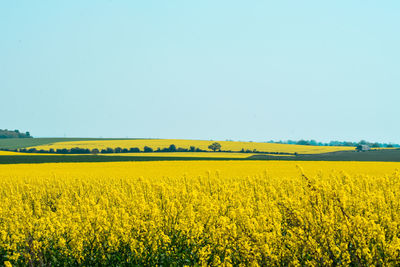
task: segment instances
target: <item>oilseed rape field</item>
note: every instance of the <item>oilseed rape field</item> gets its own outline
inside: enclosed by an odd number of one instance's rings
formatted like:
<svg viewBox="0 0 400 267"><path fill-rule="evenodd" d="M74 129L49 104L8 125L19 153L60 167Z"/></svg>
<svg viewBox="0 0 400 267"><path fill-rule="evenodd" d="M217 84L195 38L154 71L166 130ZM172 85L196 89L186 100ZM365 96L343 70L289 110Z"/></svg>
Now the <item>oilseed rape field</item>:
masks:
<svg viewBox="0 0 400 267"><path fill-rule="evenodd" d="M177 147L189 149L192 145L203 150L209 150L208 146L215 141L197 140L169 139L138 139L136 140L106 140L84 141L78 141L58 142L50 144L37 146L33 147L39 150L60 149L69 149L77 147L82 148L93 149L98 148L96 149L117 148L117 147L124 148L139 147L142 151L145 145L155 150L158 148L165 148L173 144ZM250 142L228 141L216 141L222 145L222 150L239 151L243 149L252 151L254 150L266 152L278 152L289 153L310 154L323 153L339 151L354 150L354 147L328 146L321 146L299 145L286 144L268 143Z"/></svg>
<svg viewBox="0 0 400 267"><path fill-rule="evenodd" d="M68 266L73 265L107 265L112 266L153 265L252 266L277 266L376 265L395 266L400 264L400 163L348 162L228 161L169 161L163 162L63 163L43 164L10 164L0 165L0 262L7 266L44 265Z"/></svg>
<svg viewBox="0 0 400 267"><path fill-rule="evenodd" d="M37 155L45 155L47 154L41 153L26 153L18 152L8 151L4 151L0 150L0 156L9 156L24 155L28 156ZM47 155L51 155L53 154L49 154Z"/></svg>
<svg viewBox="0 0 400 267"><path fill-rule="evenodd" d="M142 156L151 157L195 157L228 158L246 158L250 156L255 155L254 153L248 153L220 152L216 153L202 152L166 152L160 153L154 152L154 153L151 152L147 153L122 153L102 154L102 156L139 156L144 157ZM29 152L29 153L9 151L4 151L0 150L0 156L14 156L23 155L27 156L38 155L43 155L56 156L60 154L44 153L33 153ZM275 156L277 154L266 154L271 156ZM283 156L288 156L286 155L280 155Z"/></svg>
<svg viewBox="0 0 400 267"><path fill-rule="evenodd" d="M220 152L216 153L204 152L165 152L161 153L157 152L149 152L147 153L120 153L106 154L102 154L102 156L130 156L161 157L199 157L220 158L241 158L243 159L248 157L254 155L253 153L248 153ZM271 154L271 156L275 156L275 154Z"/></svg>

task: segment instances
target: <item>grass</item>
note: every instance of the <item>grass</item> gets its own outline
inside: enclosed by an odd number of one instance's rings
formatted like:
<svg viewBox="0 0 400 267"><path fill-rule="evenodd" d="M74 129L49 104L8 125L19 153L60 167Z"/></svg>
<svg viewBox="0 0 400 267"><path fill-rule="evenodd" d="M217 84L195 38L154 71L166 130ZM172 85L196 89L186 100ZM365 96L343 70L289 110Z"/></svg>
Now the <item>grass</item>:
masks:
<svg viewBox="0 0 400 267"><path fill-rule="evenodd" d="M346 151L342 151L326 153L316 154L303 155L299 155L295 157L286 157L287 160L308 161L361 161L392 162L400 162L400 149L384 149L380 150L376 149L375 150L365 151L367 152ZM261 160L265 159L267 160L270 158L263 155L253 155L248 158L250 159Z"/></svg>
<svg viewBox="0 0 400 267"><path fill-rule="evenodd" d="M268 161L272 160L287 161L344 161L389 162L400 162L400 149L394 149L390 150L376 150L365 152L335 152L320 154L316 154L293 156L274 156L262 154L252 155L251 154L247 157L239 157L234 154L230 158L228 153L221 153L222 155L218 157L213 153L203 153L204 156L189 155L190 153L160 153L153 155L157 153L139 153L136 155L115 155L111 154L105 155L76 155L44 154L18 154L0 155L0 164L33 163L50 163L73 162L114 162L137 161L216 161L239 161L237 160L247 161L259 160Z"/></svg>

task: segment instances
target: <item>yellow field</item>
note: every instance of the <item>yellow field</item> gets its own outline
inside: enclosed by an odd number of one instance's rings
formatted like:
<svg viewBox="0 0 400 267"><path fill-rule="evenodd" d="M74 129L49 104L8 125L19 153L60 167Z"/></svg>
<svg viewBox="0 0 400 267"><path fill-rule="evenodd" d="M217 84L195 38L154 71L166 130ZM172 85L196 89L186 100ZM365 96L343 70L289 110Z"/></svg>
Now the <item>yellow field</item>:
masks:
<svg viewBox="0 0 400 267"><path fill-rule="evenodd" d="M152 157L200 157L223 158L246 158L256 154L250 153L241 153L215 152L150 152L148 153L116 153L104 154L100 154L98 155L105 156L134 156L147 157L145 156ZM276 153L272 155L276 156Z"/></svg>
<svg viewBox="0 0 400 267"><path fill-rule="evenodd" d="M0 155L16 155L21 154L19 155L24 154L26 153L23 153L16 152L6 151L1 151L0 149ZM26 154L28 154L27 152Z"/></svg>
<svg viewBox="0 0 400 267"><path fill-rule="evenodd" d="M50 262L54 265L113 265L124 263L128 265L239 265L349 265L400 265L400 235L400 163L334 162L305 162L261 161L243 162L231 161L183 162L164 162L82 163L0 165L0 261L23 265L42 265Z"/></svg>
<svg viewBox="0 0 400 267"><path fill-rule="evenodd" d="M177 147L190 148L190 146L194 146L204 150L209 150L208 146L215 141L193 140L163 139L150 139L148 140L110 140L86 141L60 142L48 145L37 146L34 148L47 150L51 148L56 149L60 149L64 148L68 149L76 147L94 149L94 148L103 149L108 147L113 148L119 147L124 148L139 147L142 151L145 145L154 149L169 147L172 143ZM306 154L321 153L349 150L355 150L351 147L318 146L291 145L287 144L262 143L252 142L219 141L218 141L221 145L223 150L240 151L242 148L246 150L254 150L268 152L278 152Z"/></svg>
<svg viewBox="0 0 400 267"><path fill-rule="evenodd" d="M6 151L1 151L0 149L0 156L11 155L55 155L53 154L37 153L24 153L20 152Z"/></svg>
<svg viewBox="0 0 400 267"><path fill-rule="evenodd" d="M161 152L163 153L157 152L149 153L120 153L100 154L98 155L105 156L124 156L157 157L194 157L227 158L245 158L249 157L253 155L260 155L260 154L249 153L219 152ZM5 155L30 155L28 156L35 155L44 155L57 156L61 154L47 153L28 153L8 151L0 151L0 156ZM276 154L263 154L261 155L279 156ZM81 154L64 154L67 155L83 155ZM291 156L283 154L285 155L278 155L280 156Z"/></svg>
<svg viewBox="0 0 400 267"><path fill-rule="evenodd" d="M116 153L104 154L100 154L98 155L105 156L134 156L147 157L145 156L154 157L198 157L221 158L245 158L249 157L253 155L257 155L280 156L291 156L293 155L279 154L264 154L256 153L258 154L251 153L217 152L161 152L163 153L157 152L153 152L148 153Z"/></svg>
<svg viewBox="0 0 400 267"><path fill-rule="evenodd" d="M102 156L134 156L147 157L145 156L152 157L209 157L214 158L212 157L219 158L246 158L256 154L252 153L239 153L209 152L163 152L161 153L157 152L152 153L121 153L99 154ZM20 155L44 155L57 156L61 154L47 153L28 153L8 151L0 151L0 156L7 155L13 155L11 156ZM83 155L81 154L64 154L67 155ZM266 155L276 156L276 154L268 154Z"/></svg>

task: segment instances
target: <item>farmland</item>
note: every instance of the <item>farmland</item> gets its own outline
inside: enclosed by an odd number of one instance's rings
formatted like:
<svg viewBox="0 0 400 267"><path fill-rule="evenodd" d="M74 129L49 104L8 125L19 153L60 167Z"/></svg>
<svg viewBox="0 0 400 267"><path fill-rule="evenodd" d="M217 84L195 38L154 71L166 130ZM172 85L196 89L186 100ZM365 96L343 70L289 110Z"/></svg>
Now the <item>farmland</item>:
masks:
<svg viewBox="0 0 400 267"><path fill-rule="evenodd" d="M38 150L43 149L43 150L56 149L70 149L75 147L93 149L97 148L98 150L109 148L128 148L137 147L143 150L144 146L151 147L154 151L158 148L166 148L173 144L177 147L189 149L192 145L203 150L209 150L208 147L214 141L198 140L165 139L140 139L138 140L102 140L57 142L50 144L36 146L32 146ZM355 150L351 147L319 146L295 145L268 143L249 142L229 141L218 141L221 145L223 150L235 151L236 152L242 150L242 149L251 151L255 150L265 152L299 153L300 154L313 154L340 151Z"/></svg>
<svg viewBox="0 0 400 267"><path fill-rule="evenodd" d="M36 1L1 1L0 8L0 227L0 267L103 267L129 267L133 266L178 267L248 267L400 266L400 126L397 122L400 111L399 47L400 1L290 1Z"/></svg>
<svg viewBox="0 0 400 267"><path fill-rule="evenodd" d="M113 162L136 161L171 161L182 160L186 161L201 160L243 160L247 161L262 160L306 161L358 161L381 162L400 162L400 149L378 149L365 152L347 151L340 151L317 154L289 154L247 153L223 152L158 152L124 153L98 154L99 155L81 154L71 154L27 153L8 151L0 151L0 164L25 163L41 163L74 162Z"/></svg>
<svg viewBox="0 0 400 267"><path fill-rule="evenodd" d="M175 140L164 139L132 140L58 140L37 146L37 151L62 148L123 148L151 146L155 149L172 145L185 148L195 146L208 152L156 152L93 154L55 154L0 151L0 263L22 266L27 265L178 265L250 265L254 266L321 265L399 265L400 247L400 197L400 149L390 149L356 152L350 147L322 147L245 142L220 142L223 149L269 151L276 154L260 153L213 152L206 149L212 141ZM20 144L13 142L14 147L29 147L23 138Z"/></svg>
<svg viewBox="0 0 400 267"><path fill-rule="evenodd" d="M54 143L59 142L73 141L82 140L96 140L98 139L86 138L82 138L84 139L78 138L33 138L25 139L15 138L12 138L8 139L0 139L0 149L15 149L34 146L38 146L41 145Z"/></svg>
<svg viewBox="0 0 400 267"><path fill-rule="evenodd" d="M107 157L112 156L134 156L139 157L137 156L146 157L191 157L202 157L207 158L205 157L214 158L238 158L243 159L256 154L250 153L237 153L231 152L233 153L223 152L214 152L216 153L210 152L165 152L161 153L157 152L150 152L148 153L122 153L104 154L100 155L103 156ZM275 154L272 154L268 156L275 156Z"/></svg>
<svg viewBox="0 0 400 267"><path fill-rule="evenodd" d="M122 262L128 265L196 265L345 265L352 264L369 265L377 263L383 265L399 265L400 226L399 197L400 188L399 163L252 161L190 161L158 162L77 163L0 165L0 261L20 265L116 265Z"/></svg>
<svg viewBox="0 0 400 267"><path fill-rule="evenodd" d="M13 149L24 148L28 147L44 145L48 144L52 144L60 142L66 142L87 141L118 140L120 139L94 138L29 138L25 139L15 138L8 138L6 139L0 139L0 149ZM125 140L130 140L128 139L122 139Z"/></svg>
<svg viewBox="0 0 400 267"><path fill-rule="evenodd" d="M160 157L196 157L229 158L245 158L256 154L251 153L226 153L222 152L218 153L206 152L170 152L158 153L121 153L103 154L100 156L107 156L105 157L114 156L137 156ZM0 151L0 156L36 156L41 155L41 156L45 155L50 156L60 156L60 154L48 153L29 153L9 151ZM270 156L275 156L275 154L271 154ZM74 155L73 153L69 155Z"/></svg>

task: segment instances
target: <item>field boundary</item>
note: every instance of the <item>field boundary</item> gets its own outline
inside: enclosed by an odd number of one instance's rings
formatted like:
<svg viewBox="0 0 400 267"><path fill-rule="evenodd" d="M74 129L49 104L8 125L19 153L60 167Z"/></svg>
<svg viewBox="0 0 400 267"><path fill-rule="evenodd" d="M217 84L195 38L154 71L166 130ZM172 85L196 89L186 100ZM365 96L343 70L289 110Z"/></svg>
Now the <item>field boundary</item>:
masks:
<svg viewBox="0 0 400 267"><path fill-rule="evenodd" d="M349 151L333 152L321 154L305 154L294 156L281 156L259 155L253 155L245 158L223 157L201 157L179 156L120 156L122 155L115 156L109 155L105 156L97 155L14 155L0 155L0 164L13 164L36 163L51 163L74 162L114 162L137 161L241 161L245 161L264 160L268 161L272 160L295 161L359 161L382 162L400 162L400 149L392 149L390 150L382 150L363 152L355 152Z"/></svg>
<svg viewBox="0 0 400 267"><path fill-rule="evenodd" d="M235 160L233 161L242 160L252 160L248 158L230 158L208 157L172 157L150 156L113 156L79 155L50 155L52 156L44 155L0 155L0 164L14 164L37 163L52 163L75 162L114 162L137 161L203 161L215 161L228 160L228 161Z"/></svg>

